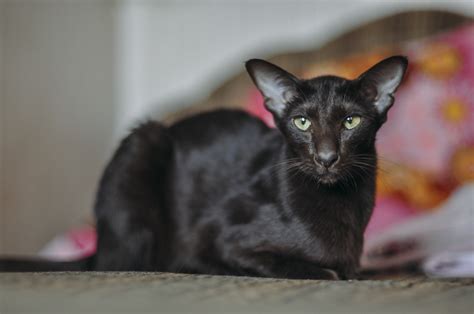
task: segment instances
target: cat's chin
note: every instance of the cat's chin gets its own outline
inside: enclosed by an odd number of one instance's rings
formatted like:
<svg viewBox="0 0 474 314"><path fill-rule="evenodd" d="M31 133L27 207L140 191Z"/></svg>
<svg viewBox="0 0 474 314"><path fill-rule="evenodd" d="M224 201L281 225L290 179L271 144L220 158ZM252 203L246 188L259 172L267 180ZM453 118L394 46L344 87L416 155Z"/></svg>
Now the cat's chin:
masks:
<svg viewBox="0 0 474 314"><path fill-rule="evenodd" d="M336 175L331 173L327 173L329 174L320 175L319 174L317 178L319 183L322 184L330 186L336 185L339 181L339 177Z"/></svg>

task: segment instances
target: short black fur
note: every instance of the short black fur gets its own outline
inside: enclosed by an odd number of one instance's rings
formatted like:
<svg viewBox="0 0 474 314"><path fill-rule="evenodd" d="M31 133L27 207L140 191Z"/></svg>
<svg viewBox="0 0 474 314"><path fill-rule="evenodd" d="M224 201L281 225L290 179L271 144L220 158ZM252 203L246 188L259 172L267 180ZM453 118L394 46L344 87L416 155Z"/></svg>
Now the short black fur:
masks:
<svg viewBox="0 0 474 314"><path fill-rule="evenodd" d="M273 113L278 129L271 129L259 120L240 111L222 110L197 115L167 127L157 122L150 121L136 128L124 139L107 167L100 183L95 208L98 237L98 249L95 255L85 260L71 263L25 262L6 260L0 261L0 271L54 270L141 271L161 271L288 278L321 279L352 278L356 275L363 243L363 233L371 214L374 203L377 160L375 148L376 132L386 119L386 114L393 102L393 94L400 83L407 66L405 57L391 57L379 63L355 80L331 76L302 80L263 60L251 60L245 64L253 80L264 96L266 107ZM299 129L296 119L310 127L305 130ZM359 118L359 124L351 130L352 123Z"/></svg>

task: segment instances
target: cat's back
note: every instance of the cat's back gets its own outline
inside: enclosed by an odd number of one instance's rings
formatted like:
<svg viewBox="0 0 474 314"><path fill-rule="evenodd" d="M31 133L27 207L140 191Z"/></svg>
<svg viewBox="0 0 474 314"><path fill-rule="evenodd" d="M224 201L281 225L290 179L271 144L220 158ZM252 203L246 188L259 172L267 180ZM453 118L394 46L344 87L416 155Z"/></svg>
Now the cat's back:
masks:
<svg viewBox="0 0 474 314"><path fill-rule="evenodd" d="M183 120L169 127L169 134L172 140L174 153L172 171L170 176L175 205L195 211L200 211L211 206L230 193L234 193L243 188L257 175L260 170L271 164L278 154L282 144L282 137L279 132L266 126L262 121L242 111L232 110L218 110L197 115Z"/></svg>
<svg viewBox="0 0 474 314"><path fill-rule="evenodd" d="M274 131L268 127L259 119L251 115L244 111L236 109L219 109L215 110L199 113L183 119L169 126L169 133L174 139L183 143L192 142L198 144L209 144L208 140L213 140L231 134L239 133L241 135L259 133L266 133ZM193 134L190 132L199 132L199 134Z"/></svg>
<svg viewBox="0 0 474 314"><path fill-rule="evenodd" d="M169 127L169 133L174 144L174 148L178 158L184 158L189 162L193 163L192 158L200 159L193 162L207 162L212 163L219 162L224 165L248 159L252 157L252 153L256 153L266 145L268 141L280 141L278 132L268 127L260 120L240 110L223 109L202 113L182 120Z"/></svg>

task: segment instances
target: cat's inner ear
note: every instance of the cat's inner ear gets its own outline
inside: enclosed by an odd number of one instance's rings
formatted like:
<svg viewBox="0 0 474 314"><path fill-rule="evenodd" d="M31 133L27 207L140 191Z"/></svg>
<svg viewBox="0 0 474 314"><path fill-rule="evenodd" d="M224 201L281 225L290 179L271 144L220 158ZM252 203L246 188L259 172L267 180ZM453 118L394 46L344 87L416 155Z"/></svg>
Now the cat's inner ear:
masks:
<svg viewBox="0 0 474 314"><path fill-rule="evenodd" d="M402 81L405 72L408 64L407 58L402 56L394 56L383 60L369 69L357 78L363 97L367 99L375 105L379 114L385 115L394 102L394 98L393 95Z"/></svg>
<svg viewBox="0 0 474 314"><path fill-rule="evenodd" d="M268 110L278 117L281 117L291 100L297 96L298 84L298 80L296 77L277 66L263 60L256 59L252 59L246 62L246 68L253 81L264 97L265 105Z"/></svg>

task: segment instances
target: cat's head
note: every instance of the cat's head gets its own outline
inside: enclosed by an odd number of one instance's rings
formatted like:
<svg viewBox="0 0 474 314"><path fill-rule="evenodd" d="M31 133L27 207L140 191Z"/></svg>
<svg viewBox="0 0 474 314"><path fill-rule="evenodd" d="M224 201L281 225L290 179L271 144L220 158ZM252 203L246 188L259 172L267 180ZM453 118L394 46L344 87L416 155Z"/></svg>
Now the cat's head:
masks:
<svg viewBox="0 0 474 314"><path fill-rule="evenodd" d="M375 133L386 120L388 111L394 102L394 93L400 84L407 67L407 58L400 56L393 56L378 63L354 80L349 80L334 76L324 76L306 80L300 79L271 63L257 59L248 60L246 68L257 87L263 95L266 108L273 114L276 125L285 136L300 165L300 170L317 177L322 184L333 184L356 173L362 174L375 165Z"/></svg>

